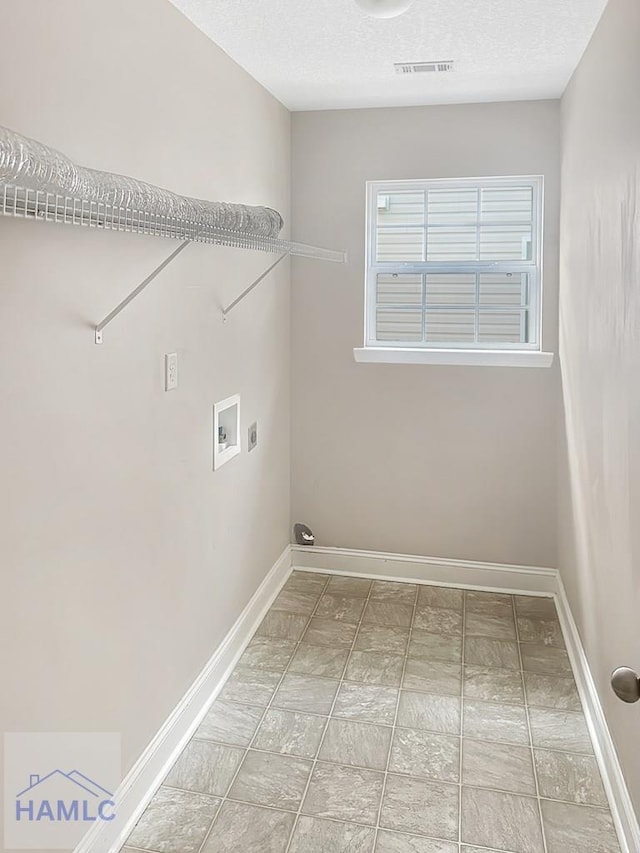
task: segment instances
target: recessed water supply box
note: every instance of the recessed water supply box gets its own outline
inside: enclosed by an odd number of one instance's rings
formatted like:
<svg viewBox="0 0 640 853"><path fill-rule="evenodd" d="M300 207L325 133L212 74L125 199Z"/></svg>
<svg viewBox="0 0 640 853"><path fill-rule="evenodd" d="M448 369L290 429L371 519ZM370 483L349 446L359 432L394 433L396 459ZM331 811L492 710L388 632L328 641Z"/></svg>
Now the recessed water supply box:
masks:
<svg viewBox="0 0 640 853"><path fill-rule="evenodd" d="M215 471L241 452L240 423L240 395L235 395L214 404L213 443L213 467Z"/></svg>

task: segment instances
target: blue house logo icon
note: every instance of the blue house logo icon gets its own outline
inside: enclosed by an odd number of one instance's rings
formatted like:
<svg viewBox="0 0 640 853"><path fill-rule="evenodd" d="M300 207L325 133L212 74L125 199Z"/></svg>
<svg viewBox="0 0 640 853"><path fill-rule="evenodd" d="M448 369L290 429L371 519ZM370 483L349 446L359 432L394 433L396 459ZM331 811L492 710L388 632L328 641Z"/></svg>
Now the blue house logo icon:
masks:
<svg viewBox="0 0 640 853"><path fill-rule="evenodd" d="M115 804L113 800L113 794L77 770L67 772L57 769L44 776L34 774L30 776L29 786L16 795L16 820L28 822L72 823L79 822L112 821L115 817Z"/></svg>

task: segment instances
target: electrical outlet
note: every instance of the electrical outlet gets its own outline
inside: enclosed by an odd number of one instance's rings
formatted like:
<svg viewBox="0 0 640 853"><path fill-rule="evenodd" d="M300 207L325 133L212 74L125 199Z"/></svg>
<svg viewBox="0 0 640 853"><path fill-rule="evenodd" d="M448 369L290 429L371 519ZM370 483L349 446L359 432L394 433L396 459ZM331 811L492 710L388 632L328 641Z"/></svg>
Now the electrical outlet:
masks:
<svg viewBox="0 0 640 853"><path fill-rule="evenodd" d="M257 426L257 422L255 422L248 428L248 450L249 452L255 448L257 444L258 438Z"/></svg>
<svg viewBox="0 0 640 853"><path fill-rule="evenodd" d="M165 391L175 390L178 386L178 357L177 353L165 354Z"/></svg>

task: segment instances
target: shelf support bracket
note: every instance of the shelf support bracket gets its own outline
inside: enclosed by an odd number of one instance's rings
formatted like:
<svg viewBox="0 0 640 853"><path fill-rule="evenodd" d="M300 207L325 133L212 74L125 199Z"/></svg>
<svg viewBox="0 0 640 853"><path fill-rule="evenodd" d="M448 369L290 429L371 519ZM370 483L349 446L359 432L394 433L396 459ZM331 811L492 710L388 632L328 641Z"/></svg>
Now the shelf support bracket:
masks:
<svg viewBox="0 0 640 853"><path fill-rule="evenodd" d="M257 278L232 302L227 307L222 309L223 321L226 321L226 317L262 280L291 253L285 252L273 263Z"/></svg>
<svg viewBox="0 0 640 853"><path fill-rule="evenodd" d="M95 327L95 344L103 344L103 329L116 317L163 271L191 242L190 240L185 240L148 276Z"/></svg>

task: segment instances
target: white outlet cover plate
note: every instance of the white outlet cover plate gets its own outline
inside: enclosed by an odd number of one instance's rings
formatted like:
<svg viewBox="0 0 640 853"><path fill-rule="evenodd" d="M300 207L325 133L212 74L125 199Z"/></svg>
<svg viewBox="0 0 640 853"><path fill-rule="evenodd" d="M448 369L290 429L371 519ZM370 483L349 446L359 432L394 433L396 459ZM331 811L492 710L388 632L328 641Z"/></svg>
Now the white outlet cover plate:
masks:
<svg viewBox="0 0 640 853"><path fill-rule="evenodd" d="M165 391L175 390L178 386L178 357L177 353L170 353L165 355Z"/></svg>

